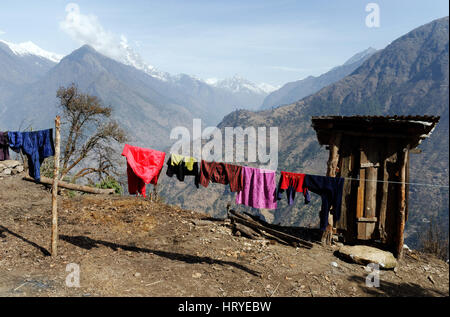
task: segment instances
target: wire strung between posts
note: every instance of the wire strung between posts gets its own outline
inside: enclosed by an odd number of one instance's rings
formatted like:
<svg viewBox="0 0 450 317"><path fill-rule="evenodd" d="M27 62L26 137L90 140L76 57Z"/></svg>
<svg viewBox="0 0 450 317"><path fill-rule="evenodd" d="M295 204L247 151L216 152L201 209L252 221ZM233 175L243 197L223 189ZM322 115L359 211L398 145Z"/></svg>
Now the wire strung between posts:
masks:
<svg viewBox="0 0 450 317"><path fill-rule="evenodd" d="M399 184L412 185L425 186L441 188L449 188L449 185L439 185L433 184L415 183L406 182L394 181L390 181L376 180L363 179L368 182L370 181L374 182L387 183ZM340 177L343 178L346 180L353 180L360 181L361 179L356 178Z"/></svg>
<svg viewBox="0 0 450 317"><path fill-rule="evenodd" d="M366 182L370 182L368 181L375 182L384 183L401 184L410 185L425 186L439 188L449 188L449 185L442 185L432 184L418 183L404 182L396 181L392 181L376 180L378 179L373 180L365 179ZM340 177L346 180L359 181L362 179L356 178L344 177ZM317 176L321 176L323 175L318 175L305 172L302 172L302 174L307 174ZM167 153L165 154L171 155L171 153ZM197 159L198 162L202 161ZM228 163L231 164L236 164L234 163ZM296 173L300 173L298 172L293 172Z"/></svg>

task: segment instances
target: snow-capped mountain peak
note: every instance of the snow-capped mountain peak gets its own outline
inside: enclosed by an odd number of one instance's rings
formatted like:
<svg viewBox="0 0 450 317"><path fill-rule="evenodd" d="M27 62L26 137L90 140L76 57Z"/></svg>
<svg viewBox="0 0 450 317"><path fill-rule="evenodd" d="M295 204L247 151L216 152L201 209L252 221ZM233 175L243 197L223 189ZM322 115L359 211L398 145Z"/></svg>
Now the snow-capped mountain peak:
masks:
<svg viewBox="0 0 450 317"><path fill-rule="evenodd" d="M140 55L133 50L128 44L127 39L123 36L121 36L120 46L123 53L124 54L120 54L120 58L115 58L120 62L127 65L131 66L146 73L151 76L157 78L161 80L166 81L170 79L170 74L158 70L153 66L148 64L142 59Z"/></svg>
<svg viewBox="0 0 450 317"><path fill-rule="evenodd" d="M216 78L210 78L203 81L212 86L224 89L231 91L235 93L244 92L248 92L260 94L267 94L277 89L278 88L269 84L263 83L257 84L250 81L240 76L236 75L231 78L220 80Z"/></svg>
<svg viewBox="0 0 450 317"><path fill-rule="evenodd" d="M25 55L33 55L47 59L53 62L58 63L64 56L59 54L53 53L45 50L41 48L32 42L30 41L25 42L17 44L8 42L0 39L0 42L6 44L14 54L22 56Z"/></svg>
<svg viewBox="0 0 450 317"><path fill-rule="evenodd" d="M259 85L258 83L258 88L262 90L268 94L280 88L282 86L275 86L265 83L260 83Z"/></svg>

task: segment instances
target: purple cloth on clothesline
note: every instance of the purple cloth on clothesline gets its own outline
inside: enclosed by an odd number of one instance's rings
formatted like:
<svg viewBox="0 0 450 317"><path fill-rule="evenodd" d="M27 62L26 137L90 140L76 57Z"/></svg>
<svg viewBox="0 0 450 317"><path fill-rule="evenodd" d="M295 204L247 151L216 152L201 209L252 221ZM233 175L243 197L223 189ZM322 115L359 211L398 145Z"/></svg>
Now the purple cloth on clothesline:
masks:
<svg viewBox="0 0 450 317"><path fill-rule="evenodd" d="M10 158L9 153L9 147L8 136L7 132L0 132L0 161L7 160L11 159Z"/></svg>
<svg viewBox="0 0 450 317"><path fill-rule="evenodd" d="M238 192L236 195L236 204L243 204L254 208L277 209L276 186L275 176L276 177L275 171L249 167L243 167L242 169L243 185L244 183L243 190Z"/></svg>

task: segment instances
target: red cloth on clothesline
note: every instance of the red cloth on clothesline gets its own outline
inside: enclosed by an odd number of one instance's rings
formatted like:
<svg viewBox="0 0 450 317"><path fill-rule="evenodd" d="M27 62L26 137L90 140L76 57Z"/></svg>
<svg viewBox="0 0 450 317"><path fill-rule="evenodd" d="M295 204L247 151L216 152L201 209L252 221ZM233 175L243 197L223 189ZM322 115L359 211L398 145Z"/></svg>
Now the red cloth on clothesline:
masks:
<svg viewBox="0 0 450 317"><path fill-rule="evenodd" d="M134 194L139 193L145 197L145 184L150 184L156 185L165 160L165 153L160 151L133 146L125 144L122 154L127 160L127 172L129 193Z"/></svg>

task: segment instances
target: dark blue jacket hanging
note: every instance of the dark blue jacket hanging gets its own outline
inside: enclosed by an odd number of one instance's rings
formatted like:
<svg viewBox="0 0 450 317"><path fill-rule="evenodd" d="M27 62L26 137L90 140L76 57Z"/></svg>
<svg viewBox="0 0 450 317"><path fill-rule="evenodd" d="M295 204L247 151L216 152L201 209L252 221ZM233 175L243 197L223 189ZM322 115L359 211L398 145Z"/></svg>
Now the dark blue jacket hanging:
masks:
<svg viewBox="0 0 450 317"><path fill-rule="evenodd" d="M321 196L322 201L322 205L320 213L320 229L325 230L328 224L328 215L330 211L331 207L334 207L331 211L333 218L334 223L340 219L341 209L342 195L344 182L344 178L336 177L332 177L309 175L305 175L303 182L303 187L306 187L308 190Z"/></svg>
<svg viewBox="0 0 450 317"><path fill-rule="evenodd" d="M29 167L29 175L35 179L40 181L40 166L46 157L54 156L55 151L54 148L52 128L51 129L36 131L28 132L22 132L16 131L12 132L8 132L9 146L16 152L20 152L20 150L27 155Z"/></svg>

